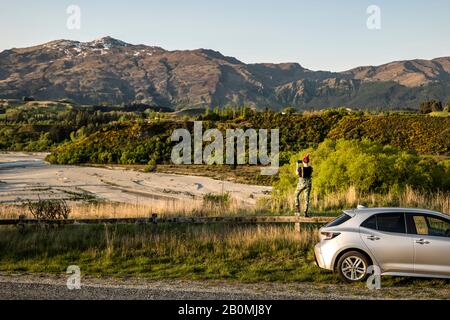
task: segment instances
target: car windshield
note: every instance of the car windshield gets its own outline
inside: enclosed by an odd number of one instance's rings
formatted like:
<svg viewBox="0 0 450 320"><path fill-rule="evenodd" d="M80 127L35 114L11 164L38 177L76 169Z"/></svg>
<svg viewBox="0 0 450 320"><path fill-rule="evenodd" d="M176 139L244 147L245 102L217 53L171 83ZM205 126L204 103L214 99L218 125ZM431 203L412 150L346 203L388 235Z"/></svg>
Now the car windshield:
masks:
<svg viewBox="0 0 450 320"><path fill-rule="evenodd" d="M326 225L326 227L330 227L337 226L342 224L352 218L351 217L351 216L347 214L343 213L345 214L343 214L331 222Z"/></svg>

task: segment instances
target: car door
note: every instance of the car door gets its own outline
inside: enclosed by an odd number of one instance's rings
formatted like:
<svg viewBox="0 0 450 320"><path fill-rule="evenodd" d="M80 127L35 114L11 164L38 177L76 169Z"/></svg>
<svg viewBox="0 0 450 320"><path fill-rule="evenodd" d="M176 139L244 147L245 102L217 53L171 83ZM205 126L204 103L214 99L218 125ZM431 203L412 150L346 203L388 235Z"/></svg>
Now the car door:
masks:
<svg viewBox="0 0 450 320"><path fill-rule="evenodd" d="M438 216L426 214L414 214L407 218L411 220L408 225L412 224L412 238L414 246L414 273L433 276L450 276L450 220Z"/></svg>
<svg viewBox="0 0 450 320"><path fill-rule="evenodd" d="M406 273L414 271L414 247L410 237L406 232L405 215L401 212L395 212L393 213L382 213L374 215L362 223L360 227L360 234L363 241L372 253L383 273L390 272L396 273L401 272Z"/></svg>

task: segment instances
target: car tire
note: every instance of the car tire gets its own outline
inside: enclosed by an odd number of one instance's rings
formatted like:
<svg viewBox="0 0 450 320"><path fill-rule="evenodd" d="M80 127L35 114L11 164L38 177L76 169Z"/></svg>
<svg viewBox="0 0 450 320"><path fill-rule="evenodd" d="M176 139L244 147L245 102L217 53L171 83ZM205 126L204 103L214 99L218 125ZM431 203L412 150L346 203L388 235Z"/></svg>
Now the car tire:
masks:
<svg viewBox="0 0 450 320"><path fill-rule="evenodd" d="M349 251L342 255L339 259L336 268L336 270L342 280L348 283L352 283L365 281L369 275L367 271L370 265L369 260L367 256L357 251Z"/></svg>

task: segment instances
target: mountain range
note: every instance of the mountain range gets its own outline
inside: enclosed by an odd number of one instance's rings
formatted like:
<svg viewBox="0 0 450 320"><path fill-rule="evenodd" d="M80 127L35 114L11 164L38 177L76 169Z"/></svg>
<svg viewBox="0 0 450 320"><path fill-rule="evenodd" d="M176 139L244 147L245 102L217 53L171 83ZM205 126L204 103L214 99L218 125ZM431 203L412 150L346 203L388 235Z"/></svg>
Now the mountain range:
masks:
<svg viewBox="0 0 450 320"><path fill-rule="evenodd" d="M268 63L246 64L233 57L227 57L216 51L206 49L169 51L156 46L134 45L109 37L88 42L58 40L27 48L14 48L0 53L0 98L17 99L27 96L42 100L68 99L80 104L119 104L139 103L177 109L246 104L260 109L269 108L278 110L289 105L298 109L313 109L341 106L375 109L394 109L417 108L421 101L436 99L444 101L450 98L450 56L429 60L418 60L398 61L378 66L362 66L343 72L312 71L296 63Z"/></svg>

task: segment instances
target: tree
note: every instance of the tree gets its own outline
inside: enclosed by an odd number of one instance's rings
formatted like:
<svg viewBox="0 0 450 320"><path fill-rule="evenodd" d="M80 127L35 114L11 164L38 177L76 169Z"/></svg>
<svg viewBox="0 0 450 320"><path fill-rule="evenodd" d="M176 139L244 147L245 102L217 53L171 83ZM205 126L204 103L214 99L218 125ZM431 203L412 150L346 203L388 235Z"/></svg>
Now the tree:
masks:
<svg viewBox="0 0 450 320"><path fill-rule="evenodd" d="M437 100L429 100L431 101L422 102L419 109L421 114L429 114L427 113L442 111L443 109L441 101Z"/></svg>
<svg viewBox="0 0 450 320"><path fill-rule="evenodd" d="M22 101L25 102L29 102L36 101L36 99L34 97L30 96L24 96L23 98L22 96Z"/></svg>
<svg viewBox="0 0 450 320"><path fill-rule="evenodd" d="M427 114L432 112L431 106L429 102L421 102L419 109L420 113L423 114Z"/></svg>
<svg viewBox="0 0 450 320"><path fill-rule="evenodd" d="M444 107L444 111L450 112L450 99L449 99L446 104L445 109Z"/></svg>
<svg viewBox="0 0 450 320"><path fill-rule="evenodd" d="M431 108L433 112L436 112L443 111L443 109L442 102L438 100L432 100L431 103Z"/></svg>
<svg viewBox="0 0 450 320"><path fill-rule="evenodd" d="M296 109L295 111L295 108L291 107L287 107L283 109L282 112L282 113L287 114L291 114L295 113Z"/></svg>

